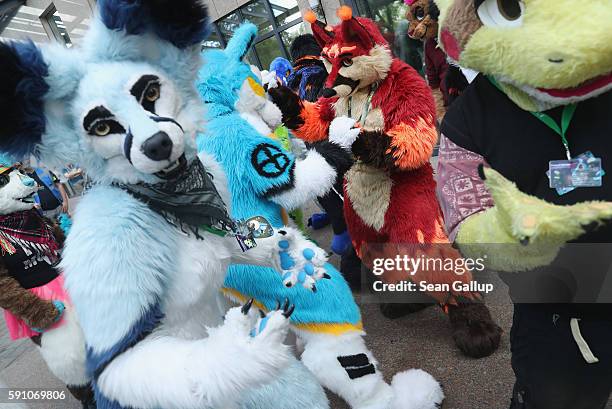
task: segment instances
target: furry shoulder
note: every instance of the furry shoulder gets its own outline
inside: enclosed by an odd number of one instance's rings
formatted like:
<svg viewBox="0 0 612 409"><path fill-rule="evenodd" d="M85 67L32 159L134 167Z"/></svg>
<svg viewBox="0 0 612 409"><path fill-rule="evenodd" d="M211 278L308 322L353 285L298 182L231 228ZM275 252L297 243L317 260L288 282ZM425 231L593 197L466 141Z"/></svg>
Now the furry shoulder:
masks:
<svg viewBox="0 0 612 409"><path fill-rule="evenodd" d="M387 77L382 83L380 87L373 97L373 105L381 107L385 120L385 127L389 129L409 119L423 118L427 121L434 122L436 114L435 104L431 90L423 78L409 65L398 59L394 59Z"/></svg>

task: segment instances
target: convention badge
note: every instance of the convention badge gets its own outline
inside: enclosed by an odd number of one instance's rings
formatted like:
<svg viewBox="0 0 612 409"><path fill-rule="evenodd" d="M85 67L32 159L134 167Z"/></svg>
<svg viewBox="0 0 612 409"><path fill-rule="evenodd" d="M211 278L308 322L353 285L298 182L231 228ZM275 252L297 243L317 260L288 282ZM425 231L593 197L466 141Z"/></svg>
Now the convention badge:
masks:
<svg viewBox="0 0 612 409"><path fill-rule="evenodd" d="M605 174L601 165L601 159L596 157L589 151L569 160L558 160L549 162L549 170L547 173L551 188L555 188L558 194L561 195L568 193L579 187L598 187L602 186L602 178Z"/></svg>
<svg viewBox="0 0 612 409"><path fill-rule="evenodd" d="M266 238L271 237L274 233L274 231L271 224L268 220L261 216L256 216L251 218L247 219L245 223L255 238Z"/></svg>
<svg viewBox="0 0 612 409"><path fill-rule="evenodd" d="M254 238L252 233L247 234L249 235L244 235L236 232L235 236L242 251L245 252L258 246Z"/></svg>
<svg viewBox="0 0 612 409"><path fill-rule="evenodd" d="M243 251L247 251L257 246L255 238L266 238L271 237L274 233L271 223L267 219L262 216L255 216L245 220L238 220L234 222L234 233L239 245Z"/></svg>

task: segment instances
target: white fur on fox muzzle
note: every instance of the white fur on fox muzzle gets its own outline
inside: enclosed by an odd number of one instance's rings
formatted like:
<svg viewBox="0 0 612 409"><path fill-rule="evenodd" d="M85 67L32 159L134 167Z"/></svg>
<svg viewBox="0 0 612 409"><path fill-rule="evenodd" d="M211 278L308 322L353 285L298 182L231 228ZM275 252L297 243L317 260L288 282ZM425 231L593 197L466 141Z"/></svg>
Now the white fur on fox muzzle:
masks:
<svg viewBox="0 0 612 409"><path fill-rule="evenodd" d="M177 122L170 118L154 117L150 117L156 124L158 128L156 132L145 134L140 134L132 129L128 130L124 142L124 155L136 169L144 173L153 174L168 169L175 165L184 153L184 135L182 127Z"/></svg>

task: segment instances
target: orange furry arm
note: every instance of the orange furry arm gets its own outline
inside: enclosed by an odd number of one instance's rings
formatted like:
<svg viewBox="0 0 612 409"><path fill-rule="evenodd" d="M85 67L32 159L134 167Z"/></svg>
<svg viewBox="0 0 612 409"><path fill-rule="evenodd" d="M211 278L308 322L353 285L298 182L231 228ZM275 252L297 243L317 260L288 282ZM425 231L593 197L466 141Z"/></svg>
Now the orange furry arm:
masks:
<svg viewBox="0 0 612 409"><path fill-rule="evenodd" d="M302 109L300 113L300 118L303 124L294 130L294 134L301 139L307 142L313 143L322 140L327 139L330 122L322 118L322 109L320 104L306 101L302 101Z"/></svg>
<svg viewBox="0 0 612 409"><path fill-rule="evenodd" d="M268 92L272 100L281 110L283 124L293 131L296 136L307 142L315 142L327 139L329 124L334 118L334 113L328 100L322 99L315 103L300 100L297 94L287 87L270 88Z"/></svg>
<svg viewBox="0 0 612 409"><path fill-rule="evenodd" d="M401 123L391 128L388 132L391 138L390 147L387 153L392 155L395 163L398 168L402 170L416 169L429 161L438 139L438 135L433 118L426 119L419 117L411 121Z"/></svg>

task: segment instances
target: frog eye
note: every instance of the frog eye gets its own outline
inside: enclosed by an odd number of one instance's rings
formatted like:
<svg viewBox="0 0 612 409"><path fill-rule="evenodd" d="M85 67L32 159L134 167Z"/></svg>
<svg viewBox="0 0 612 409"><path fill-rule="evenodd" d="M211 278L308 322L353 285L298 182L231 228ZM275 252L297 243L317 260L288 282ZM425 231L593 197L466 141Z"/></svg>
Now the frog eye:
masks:
<svg viewBox="0 0 612 409"><path fill-rule="evenodd" d="M480 19L485 26L502 28L513 27L517 27L521 25L525 7L524 0L483 0L477 8L477 12Z"/></svg>

